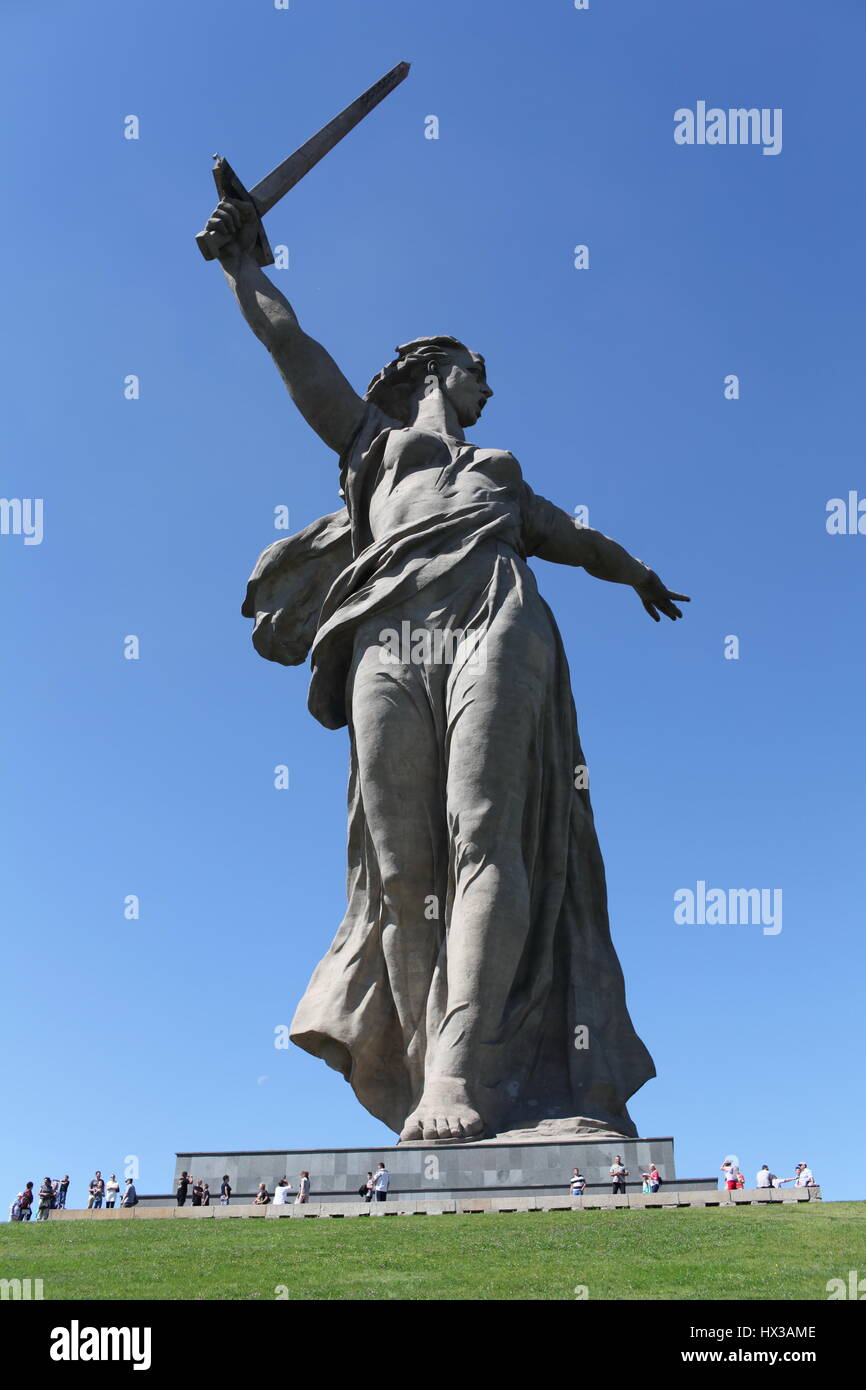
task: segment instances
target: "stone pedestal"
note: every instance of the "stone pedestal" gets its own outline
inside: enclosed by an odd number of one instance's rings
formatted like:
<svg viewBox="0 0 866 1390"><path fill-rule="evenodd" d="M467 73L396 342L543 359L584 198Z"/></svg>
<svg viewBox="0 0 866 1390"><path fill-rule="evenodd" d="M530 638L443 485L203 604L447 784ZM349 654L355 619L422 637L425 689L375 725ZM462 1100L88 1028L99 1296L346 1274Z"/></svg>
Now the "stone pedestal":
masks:
<svg viewBox="0 0 866 1390"><path fill-rule="evenodd" d="M671 1137L631 1139L556 1138L504 1143L497 1140L425 1147L421 1144L378 1148L177 1153L174 1179L183 1169L209 1184L212 1202L217 1202L223 1174L228 1174L233 1190L233 1202L249 1202L262 1180L272 1193L278 1179L286 1175L294 1191L302 1168L310 1172L312 1202L354 1202L369 1170L375 1172L381 1160L391 1173L389 1200L422 1201L434 1198L456 1200L472 1197L542 1197L566 1195L573 1167L578 1167L587 1180L587 1192L610 1193L609 1169L618 1153L629 1173L627 1193L641 1193L642 1175L654 1160L663 1179L662 1191L675 1186L678 1190L713 1191L717 1186L717 1178L678 1178L675 1171L674 1142ZM158 1206L172 1200L171 1193L142 1195L142 1204Z"/></svg>

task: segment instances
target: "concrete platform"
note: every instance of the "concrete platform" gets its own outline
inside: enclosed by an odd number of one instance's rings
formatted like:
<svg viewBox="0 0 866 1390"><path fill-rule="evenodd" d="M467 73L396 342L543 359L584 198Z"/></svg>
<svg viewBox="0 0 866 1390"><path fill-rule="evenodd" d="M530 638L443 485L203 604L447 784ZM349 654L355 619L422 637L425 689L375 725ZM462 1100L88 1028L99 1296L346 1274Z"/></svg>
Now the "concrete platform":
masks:
<svg viewBox="0 0 866 1390"><path fill-rule="evenodd" d="M520 1142L481 1141L433 1146L414 1145L375 1149L286 1150L245 1152L183 1152L176 1154L175 1175L170 1193L141 1195L141 1205L171 1205L177 1176L183 1169L209 1184L212 1202L216 1202L223 1174L228 1173L233 1189L233 1201L248 1204L262 1181L272 1193L278 1180L285 1175L296 1189L300 1170L310 1171L312 1198L320 1203L355 1203L367 1173L384 1161L391 1175L390 1201L411 1202L437 1200L461 1202L486 1198L564 1198L568 1201L568 1183L574 1166L587 1178L587 1196L611 1197L609 1170L618 1153L629 1171L628 1194L641 1192L641 1176L655 1161L666 1188L716 1191L717 1177L682 1179L675 1172L674 1142L671 1137L626 1140L607 1137L527 1139Z"/></svg>
<svg viewBox="0 0 866 1390"><path fill-rule="evenodd" d="M822 1200L821 1188L742 1189L733 1193L722 1190L712 1192L682 1189L662 1190L658 1194L598 1195L572 1199L567 1196L509 1196L468 1197L454 1200L431 1198L424 1200L390 1199L383 1203L358 1201L329 1202L310 1200L307 1204L255 1207L249 1203L195 1208L171 1206L139 1206L121 1210L66 1209L52 1212L49 1219L53 1221L85 1220L102 1221L119 1218L150 1219L328 1219L399 1216L426 1216L460 1214L484 1214L603 1210L648 1211L693 1209L734 1210L750 1206L779 1205L803 1205Z"/></svg>

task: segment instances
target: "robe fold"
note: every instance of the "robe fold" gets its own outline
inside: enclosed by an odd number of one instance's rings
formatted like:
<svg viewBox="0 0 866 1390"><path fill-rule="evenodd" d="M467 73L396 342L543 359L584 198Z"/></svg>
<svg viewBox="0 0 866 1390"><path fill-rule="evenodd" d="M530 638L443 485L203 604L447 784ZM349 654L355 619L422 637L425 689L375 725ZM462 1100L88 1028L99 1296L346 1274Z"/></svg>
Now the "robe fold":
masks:
<svg viewBox="0 0 866 1390"><path fill-rule="evenodd" d="M622 972L610 938L604 871L588 795L574 775L584 765L566 657L555 620L540 595L526 559L544 546L553 508L529 489L513 455L398 424L369 404L359 431L340 463L345 507L264 551L250 580L242 612L255 620L254 645L266 658L295 665L311 653L310 711L325 727L350 729L347 911L298 1008L290 1032L296 1043L342 1072L367 1110L398 1132L422 1094L429 1048L459 1048L460 978L454 979L455 940L496 942L497 963L469 1088L490 1134L575 1118L633 1136L626 1101L656 1070L628 1015ZM384 636L409 630L413 654L382 658ZM489 920L505 893L510 909ZM456 638L442 656L442 630ZM406 834L393 819L405 805Z"/></svg>

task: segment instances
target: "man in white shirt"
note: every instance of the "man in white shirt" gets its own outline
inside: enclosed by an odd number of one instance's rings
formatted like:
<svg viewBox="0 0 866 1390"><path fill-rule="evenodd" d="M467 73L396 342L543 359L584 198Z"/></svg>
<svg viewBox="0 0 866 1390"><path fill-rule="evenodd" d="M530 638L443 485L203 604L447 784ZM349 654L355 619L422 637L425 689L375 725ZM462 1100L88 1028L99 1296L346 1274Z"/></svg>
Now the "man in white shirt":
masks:
<svg viewBox="0 0 866 1390"><path fill-rule="evenodd" d="M756 1183L756 1188L760 1189L772 1187L772 1176L768 1168L768 1165L764 1164L757 1174Z"/></svg>
<svg viewBox="0 0 866 1390"><path fill-rule="evenodd" d="M794 1186L803 1187L814 1185L814 1180L812 1172L805 1161L799 1167L799 1171Z"/></svg>
<svg viewBox="0 0 866 1390"><path fill-rule="evenodd" d="M622 1163L622 1159L620 1155L616 1155L614 1162L609 1171L609 1174L612 1181L612 1191L614 1195L619 1194L625 1194L626 1190L625 1178L628 1176L628 1170L625 1169Z"/></svg>
<svg viewBox="0 0 866 1390"><path fill-rule="evenodd" d="M273 1205L280 1205L287 1204L291 1190L285 1177L282 1177L279 1181L275 1189L272 1202Z"/></svg>
<svg viewBox="0 0 866 1390"><path fill-rule="evenodd" d="M373 1187L376 1201L386 1202L390 1179L390 1175L383 1162L380 1162L373 1181Z"/></svg>

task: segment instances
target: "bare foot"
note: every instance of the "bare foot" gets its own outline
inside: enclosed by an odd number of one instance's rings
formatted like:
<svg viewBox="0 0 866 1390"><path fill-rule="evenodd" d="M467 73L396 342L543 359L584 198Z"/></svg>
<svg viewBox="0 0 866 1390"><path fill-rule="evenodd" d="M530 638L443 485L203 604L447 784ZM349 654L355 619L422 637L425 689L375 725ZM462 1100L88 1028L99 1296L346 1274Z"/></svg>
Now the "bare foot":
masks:
<svg viewBox="0 0 866 1390"><path fill-rule="evenodd" d="M438 1140L451 1140L466 1139L479 1136L484 1130L484 1121L469 1100L465 1083L460 1079L446 1077L427 1083L421 1101L407 1119L400 1137L401 1141Z"/></svg>

